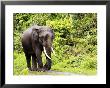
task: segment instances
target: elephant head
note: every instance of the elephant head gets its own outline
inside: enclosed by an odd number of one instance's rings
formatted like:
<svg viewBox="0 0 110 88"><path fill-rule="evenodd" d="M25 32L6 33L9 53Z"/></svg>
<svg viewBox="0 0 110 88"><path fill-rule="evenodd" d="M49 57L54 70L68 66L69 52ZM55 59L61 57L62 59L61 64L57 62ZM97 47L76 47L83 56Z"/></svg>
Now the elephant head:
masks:
<svg viewBox="0 0 110 88"><path fill-rule="evenodd" d="M54 53L52 45L54 37L54 33L52 29L46 26L34 26L33 30L32 31L32 36L34 40L35 43L33 43L38 45L36 46L40 46L43 50L47 58L48 57L50 59L51 59L51 55L50 55L52 51ZM34 44L34 46L35 46L35 45Z"/></svg>

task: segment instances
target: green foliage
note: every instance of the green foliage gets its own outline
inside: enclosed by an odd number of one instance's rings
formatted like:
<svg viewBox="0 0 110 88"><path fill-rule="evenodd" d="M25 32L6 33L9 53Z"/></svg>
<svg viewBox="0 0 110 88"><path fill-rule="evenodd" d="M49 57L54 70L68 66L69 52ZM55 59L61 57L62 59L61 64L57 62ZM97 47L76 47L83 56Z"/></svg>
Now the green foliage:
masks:
<svg viewBox="0 0 110 88"><path fill-rule="evenodd" d="M22 72L25 72L23 70L27 68L26 63L26 61L24 53L21 54L16 51L14 51L14 74L19 75L23 74L21 73L26 74Z"/></svg>
<svg viewBox="0 0 110 88"><path fill-rule="evenodd" d="M48 26L52 28L52 29L55 33L55 38L53 44L56 56L52 54L52 70L54 70L66 72L72 72L81 74L85 74L89 75L92 74L96 74L97 66L97 43L97 14L95 13L15 13L13 14L14 22L14 74L17 75L26 75L30 73L28 70L27 70L25 57L22 50L21 40L21 36L23 32L24 31L29 27L35 24L39 25ZM45 57L43 53L42 58L43 56L43 61L45 64Z"/></svg>

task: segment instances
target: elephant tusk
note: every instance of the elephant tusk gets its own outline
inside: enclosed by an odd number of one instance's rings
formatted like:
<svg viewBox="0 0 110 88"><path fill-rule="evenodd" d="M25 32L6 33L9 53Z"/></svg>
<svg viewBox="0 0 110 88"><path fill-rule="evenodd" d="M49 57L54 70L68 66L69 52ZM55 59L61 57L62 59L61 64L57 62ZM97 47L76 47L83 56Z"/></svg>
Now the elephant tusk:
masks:
<svg viewBox="0 0 110 88"><path fill-rule="evenodd" d="M43 47L45 55L50 59L51 59L46 52L46 51L45 47Z"/></svg>
<svg viewBox="0 0 110 88"><path fill-rule="evenodd" d="M55 56L55 53L53 49L53 47L51 47L51 49Z"/></svg>

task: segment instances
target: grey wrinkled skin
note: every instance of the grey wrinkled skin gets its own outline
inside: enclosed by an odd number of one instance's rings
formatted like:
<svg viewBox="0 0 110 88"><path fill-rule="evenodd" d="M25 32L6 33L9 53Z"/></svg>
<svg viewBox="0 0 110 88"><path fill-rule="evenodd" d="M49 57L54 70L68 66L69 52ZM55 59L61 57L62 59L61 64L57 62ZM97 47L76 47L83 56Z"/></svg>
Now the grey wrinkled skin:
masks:
<svg viewBox="0 0 110 88"><path fill-rule="evenodd" d="M43 71L50 70L51 68L51 59L50 60L47 56L46 59L46 63L43 67L42 59L41 55L43 50L43 46L44 46L49 57L51 58L51 51L52 44L54 37L54 33L51 28L50 28L46 26L39 26L35 25L29 28L23 33L22 38L22 42L21 40L22 44L23 50L24 51L27 63L27 65L28 69L32 71L37 71L35 70L39 71ZM31 65L31 56L32 58L32 68Z"/></svg>

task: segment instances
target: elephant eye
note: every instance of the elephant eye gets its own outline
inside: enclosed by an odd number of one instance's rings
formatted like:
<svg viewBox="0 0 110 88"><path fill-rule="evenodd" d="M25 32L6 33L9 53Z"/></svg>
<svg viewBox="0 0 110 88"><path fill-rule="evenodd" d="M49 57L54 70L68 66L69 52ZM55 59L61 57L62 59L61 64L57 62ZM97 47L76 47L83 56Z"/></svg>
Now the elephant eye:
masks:
<svg viewBox="0 0 110 88"><path fill-rule="evenodd" d="M52 39L54 39L54 36L52 36Z"/></svg>

